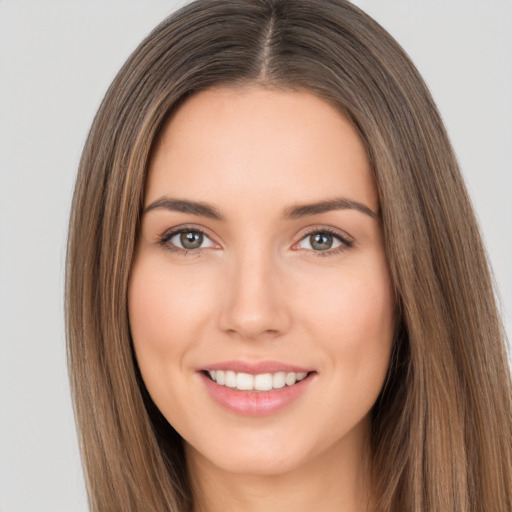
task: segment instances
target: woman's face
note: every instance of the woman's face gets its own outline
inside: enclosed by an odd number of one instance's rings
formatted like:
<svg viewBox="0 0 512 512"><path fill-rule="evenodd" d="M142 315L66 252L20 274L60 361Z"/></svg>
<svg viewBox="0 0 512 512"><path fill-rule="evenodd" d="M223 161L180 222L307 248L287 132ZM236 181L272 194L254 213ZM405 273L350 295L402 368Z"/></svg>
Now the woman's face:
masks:
<svg viewBox="0 0 512 512"><path fill-rule="evenodd" d="M238 473L279 474L327 459L360 456L369 429L369 412L382 387L388 365L394 329L394 299L383 244L377 192L363 144L351 124L330 104L307 92L280 92L254 86L245 88L215 88L200 93L187 100L166 125L150 161L141 234L129 284L129 315L136 357L147 389L163 415L183 437L189 459L207 466Z"/></svg>

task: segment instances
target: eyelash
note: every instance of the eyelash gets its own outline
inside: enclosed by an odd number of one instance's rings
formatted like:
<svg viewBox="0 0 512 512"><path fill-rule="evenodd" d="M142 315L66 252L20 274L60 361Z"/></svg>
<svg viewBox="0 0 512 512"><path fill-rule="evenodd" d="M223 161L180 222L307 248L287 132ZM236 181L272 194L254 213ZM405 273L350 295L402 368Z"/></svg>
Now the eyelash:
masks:
<svg viewBox="0 0 512 512"><path fill-rule="evenodd" d="M353 241L349 239L347 235L339 231L333 229L327 228L313 229L304 234L299 241L299 242L314 234L327 234L335 238L340 242L339 246L331 250L322 251L308 250L314 256L322 257L326 257L338 254L344 252L344 251L353 247Z"/></svg>
<svg viewBox="0 0 512 512"><path fill-rule="evenodd" d="M312 253L313 256L325 257L337 254L349 249L353 246L353 241L348 238L345 234L331 228L317 228L309 231L301 237L298 243L310 236L314 234L327 234L332 236L337 239L341 244L333 250L319 251L308 249L308 252ZM210 238L204 231L198 228L185 226L180 228L171 230L164 233L160 238L158 243L171 253L177 254L180 256L186 256L190 252L197 254L201 253L206 248L190 249L182 249L168 242L176 235L186 232L192 232L199 233L208 238Z"/></svg>

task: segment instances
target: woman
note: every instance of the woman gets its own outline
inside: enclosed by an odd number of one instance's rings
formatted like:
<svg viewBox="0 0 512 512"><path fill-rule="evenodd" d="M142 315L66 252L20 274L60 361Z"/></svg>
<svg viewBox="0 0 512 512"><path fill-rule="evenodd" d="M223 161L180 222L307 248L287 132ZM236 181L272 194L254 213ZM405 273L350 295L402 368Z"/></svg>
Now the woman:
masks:
<svg viewBox="0 0 512 512"><path fill-rule="evenodd" d="M69 363L91 510L287 510L504 511L512 509L511 386L503 333L497 313L488 268L474 216L440 117L420 76L399 46L381 27L348 2L335 0L285 1L196 1L165 20L136 50L115 79L100 108L84 150L73 203L68 252L67 299Z"/></svg>

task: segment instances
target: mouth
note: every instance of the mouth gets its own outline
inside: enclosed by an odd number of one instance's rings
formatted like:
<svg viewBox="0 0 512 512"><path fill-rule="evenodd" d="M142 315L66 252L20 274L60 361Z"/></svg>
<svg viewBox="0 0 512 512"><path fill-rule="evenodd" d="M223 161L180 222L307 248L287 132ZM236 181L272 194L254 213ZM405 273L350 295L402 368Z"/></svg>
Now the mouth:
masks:
<svg viewBox="0 0 512 512"><path fill-rule="evenodd" d="M257 363L250 363L239 361L229 361L202 368L198 372L207 392L214 401L223 408L238 415L247 416L265 416L277 413L281 410L301 401L301 397L308 394L308 389L312 388L317 375L316 371L305 368L272 361L265 361Z"/></svg>
<svg viewBox="0 0 512 512"><path fill-rule="evenodd" d="M293 386L297 383L301 382L314 372L290 372L280 371L272 373L263 373L253 374L242 372L237 372L230 370L203 370L202 373L208 378L220 386L244 391L267 392Z"/></svg>

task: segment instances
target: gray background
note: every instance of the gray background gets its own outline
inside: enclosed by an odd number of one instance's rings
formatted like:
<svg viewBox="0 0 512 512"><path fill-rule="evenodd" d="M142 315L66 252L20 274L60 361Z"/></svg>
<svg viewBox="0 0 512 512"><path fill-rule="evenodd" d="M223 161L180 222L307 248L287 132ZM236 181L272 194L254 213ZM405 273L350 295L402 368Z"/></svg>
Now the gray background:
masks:
<svg viewBox="0 0 512 512"><path fill-rule="evenodd" d="M85 512L86 502L69 395L65 361L62 292L66 228L72 188L79 157L90 123L102 97L119 67L141 39L178 5L186 2L153 0L96 2L0 0L0 512ZM356 2L393 34L411 56L426 79L441 110L472 195L499 286L509 338L512 331L512 2L508 0L361 0Z"/></svg>

